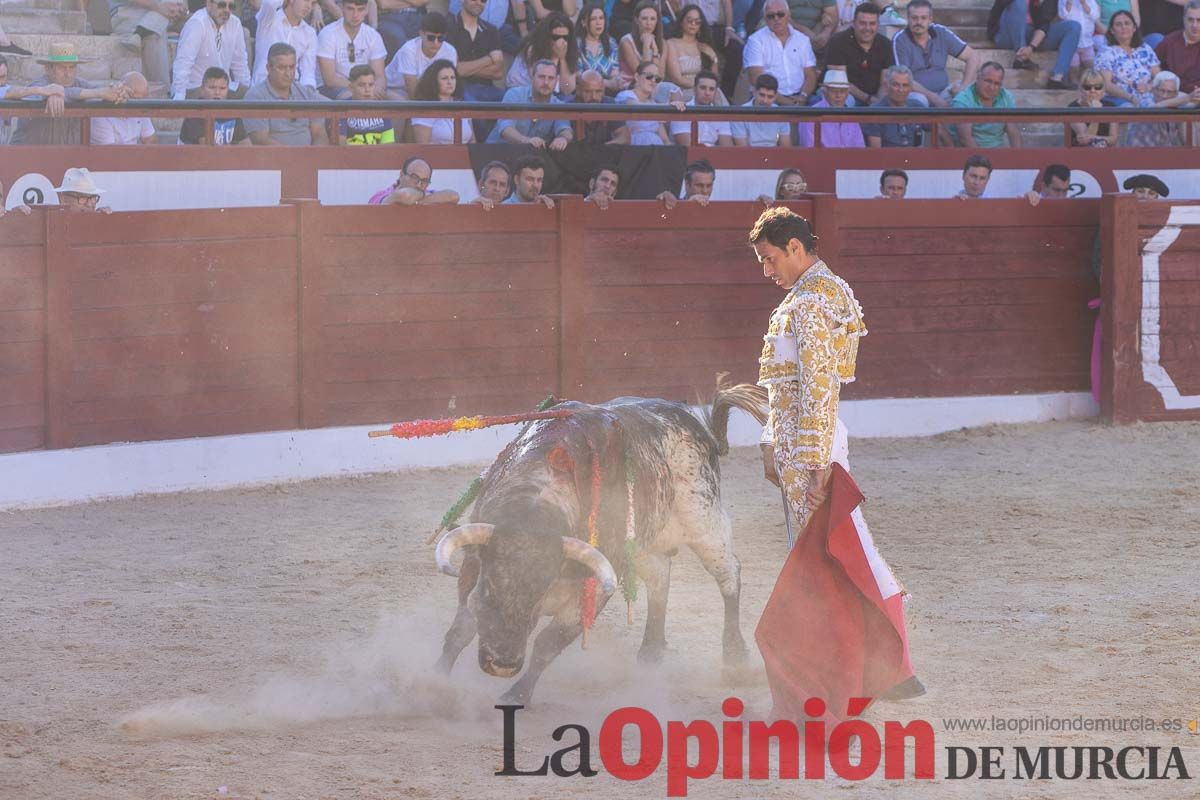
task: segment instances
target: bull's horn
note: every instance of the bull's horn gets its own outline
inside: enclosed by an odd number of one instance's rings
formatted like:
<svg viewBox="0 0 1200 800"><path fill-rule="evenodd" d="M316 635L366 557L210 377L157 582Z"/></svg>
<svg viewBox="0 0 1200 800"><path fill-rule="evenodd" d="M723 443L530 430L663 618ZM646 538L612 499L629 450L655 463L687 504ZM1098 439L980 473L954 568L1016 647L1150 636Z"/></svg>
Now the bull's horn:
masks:
<svg viewBox="0 0 1200 800"><path fill-rule="evenodd" d="M460 547L468 545L481 545L486 543L493 533L494 525L483 523L469 523L447 532L437 543L435 551L435 557L438 568L442 573L455 577L459 576L459 570L451 561L453 555Z"/></svg>
<svg viewBox="0 0 1200 800"><path fill-rule="evenodd" d="M607 558L597 549L586 542L577 538L563 536L563 553L566 558L580 562L595 574L605 595L611 595L617 587L617 578L614 570Z"/></svg>

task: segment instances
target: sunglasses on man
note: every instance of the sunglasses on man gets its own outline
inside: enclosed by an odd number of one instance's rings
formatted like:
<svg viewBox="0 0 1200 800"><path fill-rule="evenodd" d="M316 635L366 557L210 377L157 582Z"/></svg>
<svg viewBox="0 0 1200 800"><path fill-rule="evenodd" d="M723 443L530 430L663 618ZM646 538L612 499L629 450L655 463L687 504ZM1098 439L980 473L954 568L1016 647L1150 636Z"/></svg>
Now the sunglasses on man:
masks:
<svg viewBox="0 0 1200 800"><path fill-rule="evenodd" d="M427 42L434 43L440 43L444 42L446 38L444 34L430 33L425 33L424 37Z"/></svg>
<svg viewBox="0 0 1200 800"><path fill-rule="evenodd" d="M787 16L787 12L772 12L764 14L764 18L768 20L781 19Z"/></svg>

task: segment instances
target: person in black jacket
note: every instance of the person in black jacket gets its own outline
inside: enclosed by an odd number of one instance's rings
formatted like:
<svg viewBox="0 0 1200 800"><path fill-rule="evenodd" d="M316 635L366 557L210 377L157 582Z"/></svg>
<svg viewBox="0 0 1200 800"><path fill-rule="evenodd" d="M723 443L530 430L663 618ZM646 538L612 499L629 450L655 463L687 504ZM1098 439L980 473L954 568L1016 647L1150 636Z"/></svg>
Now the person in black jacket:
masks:
<svg viewBox="0 0 1200 800"><path fill-rule="evenodd" d="M1077 48L1082 32L1078 22L1067 20L1057 20L1057 4L1052 0L995 0L989 15L987 31L989 37L1000 47L1014 49L1013 69L1037 69L1031 58L1033 51L1041 49L1057 49L1057 58L1047 88L1056 89L1070 88L1066 79L1071 60Z"/></svg>

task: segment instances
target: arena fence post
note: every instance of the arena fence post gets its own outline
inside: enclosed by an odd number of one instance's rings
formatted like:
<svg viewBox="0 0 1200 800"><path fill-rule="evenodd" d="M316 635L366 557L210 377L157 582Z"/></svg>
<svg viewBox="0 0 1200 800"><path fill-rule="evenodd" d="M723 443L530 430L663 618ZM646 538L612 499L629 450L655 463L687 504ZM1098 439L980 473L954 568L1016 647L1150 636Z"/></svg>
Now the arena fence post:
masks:
<svg viewBox="0 0 1200 800"><path fill-rule="evenodd" d="M1128 194L1107 194L1102 197L1100 230L1102 255L1101 295L1102 299L1101 418L1108 423L1125 424L1137 421L1135 390L1140 377L1140 350L1138 340L1141 300L1140 272L1137 255L1138 245L1137 199Z"/></svg>
<svg viewBox="0 0 1200 800"><path fill-rule="evenodd" d="M323 209L317 199L291 199L282 201L296 208L296 226L297 306L299 310L298 331L297 384L299 388L298 421L301 428L315 428L324 426L326 415L321 353L322 265L324 250Z"/></svg>
<svg viewBox="0 0 1200 800"><path fill-rule="evenodd" d="M70 422L70 393L73 362L70 277L71 269L71 227L68 214L62 207L45 210L45 306L45 400L46 448L53 449L72 447L74 438Z"/></svg>
<svg viewBox="0 0 1200 800"><path fill-rule="evenodd" d="M559 324L559 375L556 393L558 397L582 400L587 397L584 334L587 290L584 273L584 229L587 210L581 196L562 197L557 203L558 222Z"/></svg>
<svg viewBox="0 0 1200 800"><path fill-rule="evenodd" d="M818 237L818 255L829 264L839 265L840 244L841 236L839 214L839 200L834 194L819 194L814 196L813 213L813 228Z"/></svg>

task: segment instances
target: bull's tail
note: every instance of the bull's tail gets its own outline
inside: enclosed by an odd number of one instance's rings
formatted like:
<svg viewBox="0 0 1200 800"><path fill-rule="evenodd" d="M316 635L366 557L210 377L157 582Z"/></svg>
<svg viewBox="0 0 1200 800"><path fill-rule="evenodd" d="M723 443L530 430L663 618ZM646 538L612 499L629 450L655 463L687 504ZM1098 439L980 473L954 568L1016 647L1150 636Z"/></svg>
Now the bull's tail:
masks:
<svg viewBox="0 0 1200 800"><path fill-rule="evenodd" d="M735 408L745 411L761 424L766 423L768 403L765 389L753 384L739 384L730 386L723 381L727 373L718 374L717 387L709 407L703 412L704 421L717 444L719 455L726 455L729 449L727 431L730 411Z"/></svg>

